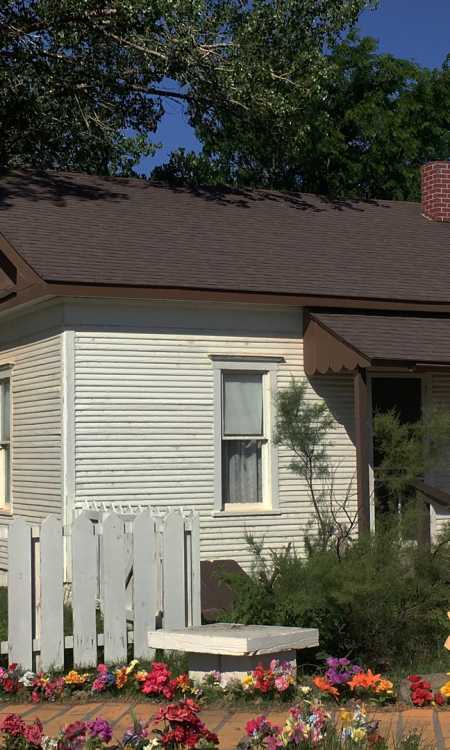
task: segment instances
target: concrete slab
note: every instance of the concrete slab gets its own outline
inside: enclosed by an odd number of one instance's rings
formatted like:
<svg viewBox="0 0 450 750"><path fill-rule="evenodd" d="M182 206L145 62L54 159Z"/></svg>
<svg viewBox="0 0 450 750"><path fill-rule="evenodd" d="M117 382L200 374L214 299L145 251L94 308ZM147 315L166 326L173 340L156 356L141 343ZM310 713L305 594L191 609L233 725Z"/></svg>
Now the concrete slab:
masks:
<svg viewBox="0 0 450 750"><path fill-rule="evenodd" d="M215 671L220 672L223 685L233 679L241 679L248 672L254 670L259 663L267 667L273 658L289 663L294 672L296 668L296 650L319 646L319 634L317 629L288 627L216 623L207 625L186 628L151 631L148 634L148 645L153 648L175 651L182 651L188 654L189 675L193 680L201 682L205 675Z"/></svg>
<svg viewBox="0 0 450 750"><path fill-rule="evenodd" d="M235 656L270 654L315 647L319 646L319 631L314 628L306 628L216 623L207 625L180 629L158 630L148 632L148 645L153 648L208 654L217 654Z"/></svg>

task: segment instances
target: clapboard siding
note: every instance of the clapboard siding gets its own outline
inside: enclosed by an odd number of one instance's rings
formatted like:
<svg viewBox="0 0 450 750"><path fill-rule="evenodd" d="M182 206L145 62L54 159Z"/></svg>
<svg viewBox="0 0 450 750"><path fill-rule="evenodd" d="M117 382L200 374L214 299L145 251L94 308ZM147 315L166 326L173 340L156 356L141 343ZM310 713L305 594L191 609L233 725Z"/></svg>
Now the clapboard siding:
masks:
<svg viewBox="0 0 450 750"><path fill-rule="evenodd" d="M432 375L432 403L434 407L441 407L450 412L450 377L446 375ZM431 483L450 494L450 450L448 451L448 457L439 468L430 473L430 479ZM446 524L450 522L450 513L443 510L436 513L434 520L434 532L437 536L441 532Z"/></svg>
<svg viewBox="0 0 450 750"><path fill-rule="evenodd" d="M61 388L62 373L61 336L57 334L43 334L38 338L15 345L9 341L0 343L0 365L12 364L12 494L14 515L22 517L31 522L38 522L51 512L61 517L62 512L61 437L62 433ZM0 569L7 570L7 544L3 539L0 543ZM8 524L9 518L3 514L0 518L0 524ZM39 321L35 316L35 328Z"/></svg>
<svg viewBox="0 0 450 750"><path fill-rule="evenodd" d="M302 349L302 318L300 310L207 307L180 305L158 303L145 308L117 307L109 312L92 307L89 313L85 306L70 313L75 331L75 502L80 507L86 501L145 503L160 507L180 506L198 509L201 519L202 558L232 557L245 565L249 560L244 534L246 529L265 537L268 546L278 548L293 540L300 550L311 510L305 487L288 469L289 458L283 450L279 450L279 491L280 515L213 516L214 480L214 384L212 363L208 355L281 356L285 361L278 370L278 389L287 387L291 377L304 377ZM343 492L355 473L355 450L352 442L353 416L353 395L351 378L331 377L311 382L309 399L325 398L335 417L337 425L329 452L339 466L336 485Z"/></svg>

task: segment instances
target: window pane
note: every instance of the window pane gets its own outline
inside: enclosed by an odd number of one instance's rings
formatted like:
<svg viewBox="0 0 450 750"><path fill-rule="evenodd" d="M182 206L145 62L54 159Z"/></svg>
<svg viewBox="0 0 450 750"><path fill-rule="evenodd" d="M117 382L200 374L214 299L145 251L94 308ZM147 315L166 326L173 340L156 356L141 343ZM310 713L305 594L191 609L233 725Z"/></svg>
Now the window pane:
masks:
<svg viewBox="0 0 450 750"><path fill-rule="evenodd" d="M223 478L223 503L251 503L262 502L262 441L222 440Z"/></svg>
<svg viewBox="0 0 450 750"><path fill-rule="evenodd" d="M11 482L11 475L10 446L4 448L5 454L5 504L10 504Z"/></svg>
<svg viewBox="0 0 450 750"><path fill-rule="evenodd" d="M2 415L2 425L1 429L2 433L2 441L10 441L10 384L9 380L4 380L2 384L2 407L1 411Z"/></svg>
<svg viewBox="0 0 450 750"><path fill-rule="evenodd" d="M262 373L235 372L237 373L223 373L223 392L224 408L223 423L224 435L236 436L241 435L263 435L263 410Z"/></svg>

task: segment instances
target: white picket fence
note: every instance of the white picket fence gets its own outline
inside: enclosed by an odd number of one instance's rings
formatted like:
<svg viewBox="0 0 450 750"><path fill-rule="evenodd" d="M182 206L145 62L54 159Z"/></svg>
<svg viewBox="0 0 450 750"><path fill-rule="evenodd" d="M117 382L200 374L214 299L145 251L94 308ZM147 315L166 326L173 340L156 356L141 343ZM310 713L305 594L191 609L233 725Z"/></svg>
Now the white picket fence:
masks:
<svg viewBox="0 0 450 750"><path fill-rule="evenodd" d="M48 516L38 528L17 517L10 525L8 535L8 642L1 642L1 653L8 654L10 663L17 663L26 669L62 668L64 664L64 649L73 649L73 664L79 667L96 666L98 658L98 647L103 646L105 663L126 662L128 645L132 643L135 658L146 659L154 656L147 644L147 633L160 623L165 629L201 623L199 535L199 520L197 515L175 510L162 515L147 510L133 517L112 512L105 515L82 512L68 529L54 516ZM73 635L64 636L64 562L70 566L71 595L70 600L73 616ZM100 610L103 618L103 633L97 633L97 616Z"/></svg>

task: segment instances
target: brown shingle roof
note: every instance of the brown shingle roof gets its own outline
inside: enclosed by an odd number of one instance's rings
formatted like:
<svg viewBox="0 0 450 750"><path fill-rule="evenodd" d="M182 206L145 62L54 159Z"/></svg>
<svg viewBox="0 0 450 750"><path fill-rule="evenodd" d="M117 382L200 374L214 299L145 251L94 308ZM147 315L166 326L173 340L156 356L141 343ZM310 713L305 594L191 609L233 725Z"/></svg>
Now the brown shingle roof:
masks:
<svg viewBox="0 0 450 750"><path fill-rule="evenodd" d="M363 355L374 364L380 361L402 361L406 363L418 363L443 364L450 363L450 316L380 314L376 313L315 313L311 316L337 338Z"/></svg>
<svg viewBox="0 0 450 750"><path fill-rule="evenodd" d="M376 201L331 202L316 196L253 191L175 189L138 180L120 180L65 173L35 174L24 172L10 175L0 182L0 231L41 277L48 281L91 284L188 288L379 299L450 302L450 224L438 224L425 220L417 203Z"/></svg>

